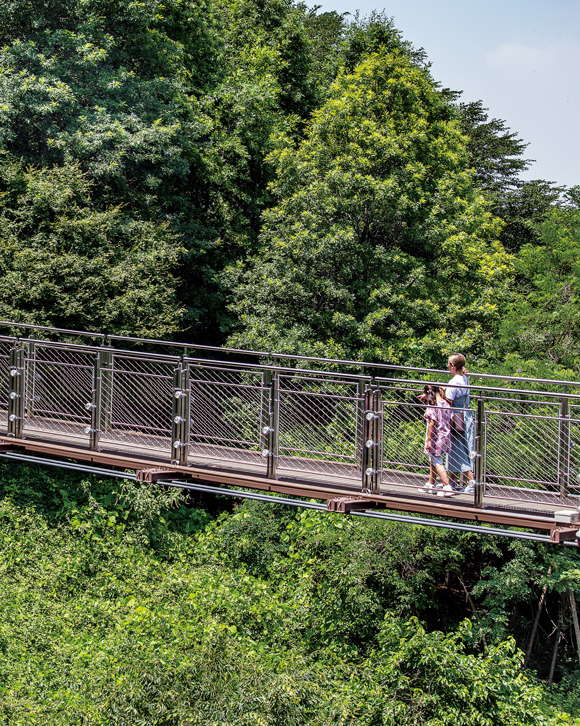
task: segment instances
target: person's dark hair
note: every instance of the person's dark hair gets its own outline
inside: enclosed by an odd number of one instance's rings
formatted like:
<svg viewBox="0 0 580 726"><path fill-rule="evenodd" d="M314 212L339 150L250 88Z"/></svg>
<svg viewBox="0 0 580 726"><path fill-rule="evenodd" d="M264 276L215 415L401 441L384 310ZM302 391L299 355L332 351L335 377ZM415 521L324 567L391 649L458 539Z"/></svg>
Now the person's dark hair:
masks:
<svg viewBox="0 0 580 726"><path fill-rule="evenodd" d="M436 394L436 388L430 385L426 385L424 388L425 395L424 400L427 405L432 406L436 405L437 401Z"/></svg>
<svg viewBox="0 0 580 726"><path fill-rule="evenodd" d="M449 357L449 363L455 367L457 372L461 373L466 364L466 360L464 355L460 354L454 354Z"/></svg>

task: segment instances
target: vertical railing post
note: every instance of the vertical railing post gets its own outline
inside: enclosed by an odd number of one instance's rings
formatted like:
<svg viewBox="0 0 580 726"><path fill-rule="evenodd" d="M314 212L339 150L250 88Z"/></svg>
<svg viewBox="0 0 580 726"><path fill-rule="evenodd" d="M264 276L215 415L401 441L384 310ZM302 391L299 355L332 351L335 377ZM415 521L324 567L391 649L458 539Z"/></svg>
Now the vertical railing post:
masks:
<svg viewBox="0 0 580 726"><path fill-rule="evenodd" d="M181 450L187 447L187 442L183 441L183 399L187 397L187 393L183 389L183 368L180 362L177 367L173 372L173 396L171 400L171 463L181 465L182 456Z"/></svg>
<svg viewBox="0 0 580 726"><path fill-rule="evenodd" d="M364 452L364 444L365 400L365 392L366 382L360 379L357 383L356 418L355 423L355 440L354 444L355 452L355 458L361 477L365 469Z"/></svg>
<svg viewBox="0 0 580 726"><path fill-rule="evenodd" d="M189 453L191 396L190 386L189 365L182 360L174 371L172 403L172 439L171 443L172 455L172 463L184 466L188 465Z"/></svg>
<svg viewBox="0 0 580 726"><path fill-rule="evenodd" d="M24 350L21 348L12 348L10 351L10 367L9 372L10 376L9 389L8 412L8 436L19 438L23 436L24 419L25 397L25 379Z"/></svg>
<svg viewBox="0 0 580 726"><path fill-rule="evenodd" d="M368 389L365 393L365 404L363 458L362 491L372 493L380 493L382 437L382 417L381 394L380 389Z"/></svg>
<svg viewBox="0 0 580 726"><path fill-rule="evenodd" d="M181 425L180 438L182 445L179 450L179 464L182 466L187 466L189 458L190 426L191 426L191 394L189 365L182 360L181 367L181 381L182 391L186 394L181 398L180 427Z"/></svg>
<svg viewBox="0 0 580 726"><path fill-rule="evenodd" d="M95 357L95 361L93 369L93 381L91 393L91 401L86 403L85 407L90 413L91 423L85 430L89 435L89 449L92 451L99 451L100 428L103 417L102 414L102 355L100 351Z"/></svg>
<svg viewBox="0 0 580 726"><path fill-rule="evenodd" d="M28 417L33 416L36 399L36 343L31 341L28 344L28 349L26 371L26 382L25 387L28 395L26 396L25 403L25 412Z"/></svg>
<svg viewBox="0 0 580 726"><path fill-rule="evenodd" d="M558 480L560 495L563 497L567 496L569 491L570 469L570 453L571 447L569 402L567 398L563 398L560 404L559 427L559 451L558 474Z"/></svg>
<svg viewBox="0 0 580 726"><path fill-rule="evenodd" d="M113 375L114 354L112 349L108 346L103 345L99 351L101 387L99 427L101 433L112 430L113 408Z"/></svg>
<svg viewBox="0 0 580 726"><path fill-rule="evenodd" d="M263 373L262 387L261 438L262 455L266 460L266 474L269 479L276 479L279 448L279 406L280 402L279 387L279 372L268 370Z"/></svg>
<svg viewBox="0 0 580 726"><path fill-rule="evenodd" d="M480 508L483 506L483 499L485 488L485 468L484 464L485 458L484 453L485 444L484 427L485 411L483 398L478 398L477 403L477 419L475 437L475 452L474 473L476 482L474 490L474 506Z"/></svg>

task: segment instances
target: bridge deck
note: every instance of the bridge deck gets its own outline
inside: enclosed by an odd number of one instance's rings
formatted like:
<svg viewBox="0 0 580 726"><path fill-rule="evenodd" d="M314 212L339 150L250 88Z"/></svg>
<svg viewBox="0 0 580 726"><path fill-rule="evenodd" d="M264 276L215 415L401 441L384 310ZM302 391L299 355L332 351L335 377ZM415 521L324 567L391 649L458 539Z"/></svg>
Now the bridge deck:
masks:
<svg viewBox="0 0 580 726"><path fill-rule="evenodd" d="M510 502L503 498L486 494L482 508L474 508L472 495L460 494L449 497L439 497L425 492L422 488L427 482L426 475L395 471L384 471L380 491L374 494L362 493L361 484L351 466L335 464L329 472L328 463L306 460L309 471L280 471L276 480L269 479L265 476L263 460L258 452L239 450L238 460L223 460L223 446L192 446L187 467L171 464L169 452L145 446L111 442L97 451L90 451L86 444L81 444L78 435L66 433L53 421L53 432L38 432L21 439L0 435L0 442L5 446L53 457L104 464L117 469L132 469L139 470L158 467L175 472L175 479L189 479L289 494L323 500L360 496L369 501L369 507L379 506L394 510L451 517L475 521L553 531L555 527L554 513L559 510L579 507L575 497L562 497L557 493L544 493L543 501L524 501Z"/></svg>

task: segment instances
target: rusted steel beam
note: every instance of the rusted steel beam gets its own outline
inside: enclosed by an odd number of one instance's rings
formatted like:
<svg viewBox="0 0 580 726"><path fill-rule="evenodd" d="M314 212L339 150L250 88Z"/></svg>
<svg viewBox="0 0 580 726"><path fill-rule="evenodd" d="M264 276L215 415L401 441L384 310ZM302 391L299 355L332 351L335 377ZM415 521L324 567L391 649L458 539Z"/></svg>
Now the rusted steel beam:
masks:
<svg viewBox="0 0 580 726"><path fill-rule="evenodd" d="M154 482L170 481L176 479L176 473L173 469L156 467L158 468L145 468L136 470L136 481L153 483Z"/></svg>
<svg viewBox="0 0 580 726"><path fill-rule="evenodd" d="M364 511L376 507L378 503L369 499L358 497L341 497L327 500L327 510L336 512L347 513L351 511Z"/></svg>
<svg viewBox="0 0 580 726"><path fill-rule="evenodd" d="M551 542L558 543L577 540L578 527L557 527L552 530L550 534L550 538Z"/></svg>

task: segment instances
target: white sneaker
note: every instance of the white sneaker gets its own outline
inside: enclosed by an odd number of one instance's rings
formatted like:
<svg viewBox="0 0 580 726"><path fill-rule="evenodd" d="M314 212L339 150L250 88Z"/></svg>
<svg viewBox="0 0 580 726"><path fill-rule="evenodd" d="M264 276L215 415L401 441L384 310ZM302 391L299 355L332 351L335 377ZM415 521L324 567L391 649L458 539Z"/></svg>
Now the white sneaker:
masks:
<svg viewBox="0 0 580 726"><path fill-rule="evenodd" d="M436 488L435 484L432 484L428 483L422 487L422 490L428 493L434 493L436 489Z"/></svg>
<svg viewBox="0 0 580 726"><path fill-rule="evenodd" d="M473 494L475 490L475 482L469 482L465 488L463 489L462 493L467 494Z"/></svg>
<svg viewBox="0 0 580 726"><path fill-rule="evenodd" d="M442 487L442 489L437 492L437 496L441 496L448 497L452 496L458 493L451 485L446 485Z"/></svg>

